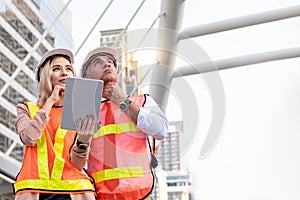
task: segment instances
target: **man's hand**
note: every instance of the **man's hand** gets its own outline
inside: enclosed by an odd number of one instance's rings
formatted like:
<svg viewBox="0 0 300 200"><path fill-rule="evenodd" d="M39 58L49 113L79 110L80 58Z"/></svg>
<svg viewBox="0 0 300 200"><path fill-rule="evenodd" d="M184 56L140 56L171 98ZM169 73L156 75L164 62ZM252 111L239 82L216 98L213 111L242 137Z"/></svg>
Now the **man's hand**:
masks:
<svg viewBox="0 0 300 200"><path fill-rule="evenodd" d="M78 140L83 143L89 143L93 134L94 134L94 130L96 123L96 117L92 115L87 115L82 124L82 120L81 117L78 121L77 132L78 136Z"/></svg>
<svg viewBox="0 0 300 200"><path fill-rule="evenodd" d="M126 99L126 95L124 94L122 90L117 83L113 82L106 83L103 89L103 97L106 98L111 101L115 104L118 105Z"/></svg>

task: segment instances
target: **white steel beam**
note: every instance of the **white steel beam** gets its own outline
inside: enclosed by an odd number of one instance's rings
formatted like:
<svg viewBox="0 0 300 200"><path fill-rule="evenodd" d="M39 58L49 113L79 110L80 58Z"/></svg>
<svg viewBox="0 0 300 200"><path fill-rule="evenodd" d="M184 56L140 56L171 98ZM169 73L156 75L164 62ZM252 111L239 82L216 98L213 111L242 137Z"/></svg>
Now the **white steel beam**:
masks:
<svg viewBox="0 0 300 200"><path fill-rule="evenodd" d="M255 54L247 55L236 57L219 60L213 61L209 61L192 65L183 66L176 68L176 70L173 75L174 78L184 76L214 71L228 69L243 66L273 61L300 57L300 47L293 47L295 48L290 48L271 51L267 52L263 52Z"/></svg>
<svg viewBox="0 0 300 200"><path fill-rule="evenodd" d="M14 141L15 143L16 141L19 145L23 145L23 144L20 139L18 134L17 134L8 128L6 127L2 124L0 124L0 135L2 135ZM1 103L2 101L2 100L0 101Z"/></svg>
<svg viewBox="0 0 300 200"><path fill-rule="evenodd" d="M21 162L20 162L13 158L6 155L1 152L0 153L0 161L1 159L0 166L0 170L5 174L10 177L10 178L15 179L16 175L17 175L21 168Z"/></svg>
<svg viewBox="0 0 300 200"><path fill-rule="evenodd" d="M1 106L7 110L15 116L17 115L16 105L13 104L6 100L4 97L0 96L0 106ZM1 127L0 128L1 131ZM1 123L0 125L1 126Z"/></svg>
<svg viewBox="0 0 300 200"><path fill-rule="evenodd" d="M209 34L225 31L231 30L244 27L266 23L289 18L296 17L300 16L300 5L289 7L270 11L254 14L229 19L196 26L184 29L180 34L179 40L184 39L196 37Z"/></svg>
<svg viewBox="0 0 300 200"><path fill-rule="evenodd" d="M167 105L169 94L169 90L171 86L172 77L175 64L176 60L176 54L178 46L178 33L181 29L184 10L185 1L181 0L161 0L161 9L160 13L165 13L160 19L158 34L158 38L156 58L158 64L154 65L152 73L150 91L149 91L151 95L161 107L164 111Z"/></svg>
<svg viewBox="0 0 300 200"><path fill-rule="evenodd" d="M21 68L27 76L31 78L33 80L35 80L35 76L34 72L30 69L29 68L29 67L20 61L20 59L12 52L2 43L0 41L0 45L1 53L3 54L8 58L17 66Z"/></svg>
<svg viewBox="0 0 300 200"><path fill-rule="evenodd" d="M8 183L3 182L5 183L1 183L0 192L0 194L8 193L8 192L12 191L12 187L11 183L12 183L16 182L12 179L3 174L0 173L0 178L6 181Z"/></svg>
<svg viewBox="0 0 300 200"><path fill-rule="evenodd" d="M29 43L24 39L23 38L7 21L1 16L0 17L0 23L3 28L7 31L9 35L13 35L15 40L28 52L32 49ZM36 52L33 52L32 55L37 61L40 56L36 53Z"/></svg>
<svg viewBox="0 0 300 200"><path fill-rule="evenodd" d="M36 99L36 97L35 97L22 86L14 80L13 81L12 77L7 74L1 69L0 70L0 78L6 82L6 85L3 86L0 91L0 95L1 97L9 85L13 87L15 89L21 94L25 97L30 101L34 102Z"/></svg>

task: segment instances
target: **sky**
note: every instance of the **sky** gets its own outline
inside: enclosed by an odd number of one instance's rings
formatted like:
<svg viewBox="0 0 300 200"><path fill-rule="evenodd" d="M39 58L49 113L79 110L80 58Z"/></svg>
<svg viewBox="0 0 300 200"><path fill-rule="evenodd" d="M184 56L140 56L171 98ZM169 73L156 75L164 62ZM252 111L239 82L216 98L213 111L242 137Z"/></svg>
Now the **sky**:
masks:
<svg viewBox="0 0 300 200"><path fill-rule="evenodd" d="M173 80L173 86L166 113L170 121L183 119L185 131L182 136L184 144L181 148L183 165L191 174L195 199L208 200L228 199L233 200L263 200L267 199L278 200L291 200L300 199L300 122L300 81L299 77L300 69L300 58L277 61L231 69L216 72L177 78ZM189 39L195 44L212 60L215 60L260 52L299 46L300 42L300 17L280 21ZM212 0L208 1L186 0L182 29L202 24L299 4L297 0L228 0L224 1ZM123 1L115 0L107 14L102 19L75 58L75 62L80 65L87 52L100 44L100 30L124 28L134 12L142 1L138 0ZM76 50L87 35L109 1L86 0L86 1L73 0L69 6L73 14L73 33ZM221 136L216 146L210 154L203 159L199 158L200 150L212 122L214 113L218 111L212 100L217 96L212 92L220 92L221 96L220 101L224 101L224 119L221 123ZM128 29L132 31L149 27L160 12L160 0L147 0ZM186 84L192 98L188 101L181 101L181 94L176 87L181 85ZM216 76L220 78L223 90L219 91L212 90L211 83ZM178 58L177 66L188 64L188 60ZM192 121L197 123L192 131L189 126ZM184 113L182 109L193 110L189 113Z"/></svg>

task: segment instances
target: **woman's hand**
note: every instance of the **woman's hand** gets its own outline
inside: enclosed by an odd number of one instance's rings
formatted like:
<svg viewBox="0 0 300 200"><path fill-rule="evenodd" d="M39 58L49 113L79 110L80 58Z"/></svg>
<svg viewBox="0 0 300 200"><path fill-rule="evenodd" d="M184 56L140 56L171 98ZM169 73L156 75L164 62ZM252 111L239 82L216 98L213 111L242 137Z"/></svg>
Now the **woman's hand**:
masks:
<svg viewBox="0 0 300 200"><path fill-rule="evenodd" d="M64 86L59 85L55 85L51 95L48 99L48 100L50 99L53 103L54 104L60 101L63 96L65 88Z"/></svg>
<svg viewBox="0 0 300 200"><path fill-rule="evenodd" d="M63 98L65 87L60 85L55 85L55 86L50 97L47 99L42 108L46 113L47 116L49 116L52 106L57 103L58 104L63 105Z"/></svg>
<svg viewBox="0 0 300 200"><path fill-rule="evenodd" d="M94 130L96 123L96 117L92 115L87 115L84 120L83 123L81 117L78 121L77 132L78 136L78 140L83 143L89 143L93 134L94 134Z"/></svg>

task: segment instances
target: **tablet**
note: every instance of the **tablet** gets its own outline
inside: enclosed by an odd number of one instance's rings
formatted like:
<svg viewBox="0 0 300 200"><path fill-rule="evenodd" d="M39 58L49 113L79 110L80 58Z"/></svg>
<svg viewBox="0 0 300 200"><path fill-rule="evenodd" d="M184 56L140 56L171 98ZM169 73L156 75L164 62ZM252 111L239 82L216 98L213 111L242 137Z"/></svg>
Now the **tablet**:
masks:
<svg viewBox="0 0 300 200"><path fill-rule="evenodd" d="M61 128L71 130L77 130L77 124L80 117L83 121L86 115L90 114L96 116L96 121L95 132L99 129L98 124L100 112L100 108L103 88L103 81L101 80L88 79L84 78L71 77L67 77L66 82L64 96L64 104L62 112Z"/></svg>

